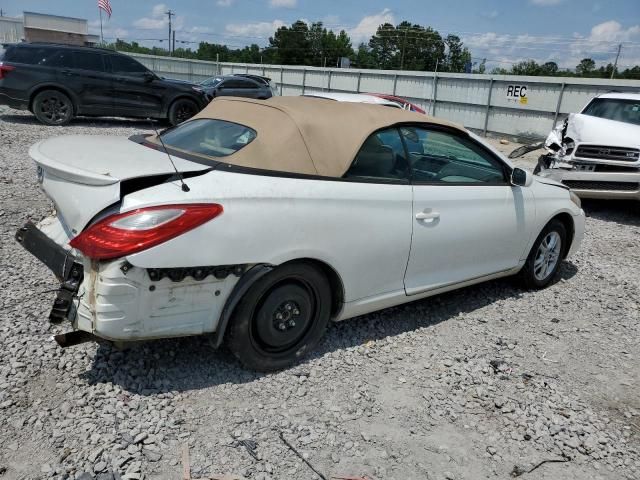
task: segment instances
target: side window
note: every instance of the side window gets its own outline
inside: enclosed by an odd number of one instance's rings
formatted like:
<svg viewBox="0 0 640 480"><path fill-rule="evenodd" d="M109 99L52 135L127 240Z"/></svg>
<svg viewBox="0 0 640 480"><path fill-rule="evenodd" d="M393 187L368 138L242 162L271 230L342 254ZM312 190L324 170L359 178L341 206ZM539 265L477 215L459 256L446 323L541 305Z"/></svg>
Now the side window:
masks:
<svg viewBox="0 0 640 480"><path fill-rule="evenodd" d="M39 63L39 65L60 68L74 68L72 52L69 50L64 49L46 58L42 59Z"/></svg>
<svg viewBox="0 0 640 480"><path fill-rule="evenodd" d="M112 73L119 74L124 74L139 75L147 72L149 70L139 62L132 58L122 55L110 55L111 67Z"/></svg>
<svg viewBox="0 0 640 480"><path fill-rule="evenodd" d="M348 171L344 174L344 178L359 179L364 181L389 180L407 180L409 176L409 168L401 138L396 128L376 132L366 139Z"/></svg>
<svg viewBox="0 0 640 480"><path fill-rule="evenodd" d="M417 182L432 183L463 183L476 184L480 183L499 184L505 183L505 174L503 164L471 139L441 131L412 127L401 127L400 131L407 147L412 173L412 179Z"/></svg>
<svg viewBox="0 0 640 480"><path fill-rule="evenodd" d="M236 79L229 79L224 82L224 87L230 89L255 89L259 87L253 82L248 80Z"/></svg>
<svg viewBox="0 0 640 480"><path fill-rule="evenodd" d="M92 71L105 72L104 55L98 53L86 51L73 51L73 56L75 68L80 69Z"/></svg>

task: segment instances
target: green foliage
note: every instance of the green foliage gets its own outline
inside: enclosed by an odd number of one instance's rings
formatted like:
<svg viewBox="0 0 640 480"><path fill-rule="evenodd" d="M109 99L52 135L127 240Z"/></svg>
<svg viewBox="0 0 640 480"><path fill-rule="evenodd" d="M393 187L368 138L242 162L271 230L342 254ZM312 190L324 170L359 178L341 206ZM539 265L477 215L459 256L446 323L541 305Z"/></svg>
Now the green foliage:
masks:
<svg viewBox="0 0 640 480"><path fill-rule="evenodd" d="M371 38L354 49L348 34L343 30L338 33L328 29L320 22L309 23L299 20L290 25L278 28L270 38L268 46L263 48L255 44L236 49L232 49L225 45L201 42L195 50L188 48L177 48L173 53L174 57L226 62L321 66L333 67L338 65L341 57L349 57L355 68L421 71L431 71L435 70L447 72L465 72L472 61L471 53L457 35L449 34L444 38L435 29L404 21L396 25L386 23L379 26ZM576 67L575 71L561 70L556 62L550 61L540 64L533 60L524 60L514 64L510 68L498 67L491 70L491 74L510 75L610 78L614 69L612 63L597 68L594 59L584 57ZM109 46L120 51L156 55L168 55L167 50L159 47L147 48L134 41L130 42L118 40ZM640 79L640 65L621 71L614 71L615 78ZM473 61L474 73L485 74L487 58L478 63Z"/></svg>

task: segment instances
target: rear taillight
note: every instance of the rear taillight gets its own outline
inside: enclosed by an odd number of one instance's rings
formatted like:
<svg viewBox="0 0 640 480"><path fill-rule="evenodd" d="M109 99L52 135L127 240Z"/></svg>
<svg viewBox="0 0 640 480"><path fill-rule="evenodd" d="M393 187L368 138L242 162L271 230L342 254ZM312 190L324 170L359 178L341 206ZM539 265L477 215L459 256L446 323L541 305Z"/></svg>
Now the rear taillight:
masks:
<svg viewBox="0 0 640 480"><path fill-rule="evenodd" d="M5 65L1 62L0 63L0 79L3 79L7 74L7 73L12 71L15 70L15 66Z"/></svg>
<svg viewBox="0 0 640 480"><path fill-rule="evenodd" d="M178 236L203 224L223 213L223 207L218 204L176 204L142 208L127 212L110 216L103 219L92 225L71 241L69 245L79 250L88 258L99 260L111 259L130 255L155 246Z"/></svg>

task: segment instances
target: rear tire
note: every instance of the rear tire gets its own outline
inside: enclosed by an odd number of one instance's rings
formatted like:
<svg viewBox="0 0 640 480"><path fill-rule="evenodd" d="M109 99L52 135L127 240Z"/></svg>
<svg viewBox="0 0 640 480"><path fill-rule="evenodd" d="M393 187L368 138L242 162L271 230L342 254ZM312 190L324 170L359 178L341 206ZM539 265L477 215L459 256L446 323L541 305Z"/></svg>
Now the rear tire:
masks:
<svg viewBox="0 0 640 480"><path fill-rule="evenodd" d="M198 113L198 108L195 102L189 99L181 98L174 101L169 108L168 119L171 125L174 126L187 120Z"/></svg>
<svg viewBox="0 0 640 480"><path fill-rule="evenodd" d="M552 220L545 227L539 235L533 245L525 264L519 274L520 280L525 287L531 289L541 289L547 287L554 279L562 262L564 250L567 244L567 235L565 226L558 220Z"/></svg>
<svg viewBox="0 0 640 480"><path fill-rule="evenodd" d="M65 94L56 90L44 90L36 95L32 103L32 110L37 119L43 124L55 126L65 125L69 123L74 115L74 105L70 98Z"/></svg>
<svg viewBox="0 0 640 480"><path fill-rule="evenodd" d="M254 284L241 300L234 311L227 334L227 346L236 357L247 367L254 370L266 372L280 370L298 362L301 358L314 348L326 330L331 315L331 291L329 282L324 275L310 264L301 262L285 264L261 278Z"/></svg>

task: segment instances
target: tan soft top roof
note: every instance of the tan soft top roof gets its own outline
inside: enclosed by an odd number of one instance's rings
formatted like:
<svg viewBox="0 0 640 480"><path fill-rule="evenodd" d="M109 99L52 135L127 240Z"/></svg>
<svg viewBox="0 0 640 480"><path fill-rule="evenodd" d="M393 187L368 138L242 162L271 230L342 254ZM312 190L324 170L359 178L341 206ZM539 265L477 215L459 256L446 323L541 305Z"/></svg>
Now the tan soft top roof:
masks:
<svg viewBox="0 0 640 480"><path fill-rule="evenodd" d="M257 132L257 138L237 152L227 157L223 161L234 165L285 172L337 177L341 177L348 169L364 141L374 132L380 129L403 123L417 123L442 125L465 131L462 126L420 114L386 106L341 102L319 98L296 96L280 96L265 100L259 100L231 97L217 98L191 120L205 118L225 120L248 126Z"/></svg>

